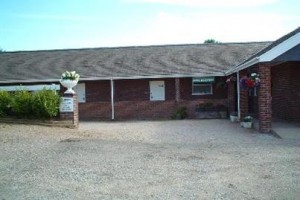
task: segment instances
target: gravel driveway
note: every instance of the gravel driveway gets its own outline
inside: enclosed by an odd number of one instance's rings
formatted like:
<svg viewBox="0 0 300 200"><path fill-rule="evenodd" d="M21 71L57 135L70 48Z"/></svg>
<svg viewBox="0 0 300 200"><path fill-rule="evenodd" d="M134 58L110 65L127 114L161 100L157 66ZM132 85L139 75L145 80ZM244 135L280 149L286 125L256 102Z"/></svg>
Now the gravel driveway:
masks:
<svg viewBox="0 0 300 200"><path fill-rule="evenodd" d="M0 200L21 199L189 199L300 199L300 141L279 139L269 135L263 135L251 130L242 129L238 125L227 120L185 120L181 121L159 121L119 122L81 122L79 130L25 125L0 124Z"/></svg>

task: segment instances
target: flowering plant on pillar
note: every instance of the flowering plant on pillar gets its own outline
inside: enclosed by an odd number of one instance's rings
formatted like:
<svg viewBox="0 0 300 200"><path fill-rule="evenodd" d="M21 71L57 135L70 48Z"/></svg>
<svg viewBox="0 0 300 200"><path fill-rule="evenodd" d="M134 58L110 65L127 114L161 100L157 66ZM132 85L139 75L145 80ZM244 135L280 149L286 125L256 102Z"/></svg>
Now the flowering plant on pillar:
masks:
<svg viewBox="0 0 300 200"><path fill-rule="evenodd" d="M255 73L251 73L250 77L246 76L243 76L240 80L240 87L243 89L251 89L255 87L258 87L260 82L259 74Z"/></svg>
<svg viewBox="0 0 300 200"><path fill-rule="evenodd" d="M66 71L62 74L60 81L60 82L63 86L67 88L66 92L64 93L68 93L73 94L75 93L73 89L72 88L77 85L77 84L79 80L79 76L80 78L79 74L76 73L76 71L70 71L72 72Z"/></svg>

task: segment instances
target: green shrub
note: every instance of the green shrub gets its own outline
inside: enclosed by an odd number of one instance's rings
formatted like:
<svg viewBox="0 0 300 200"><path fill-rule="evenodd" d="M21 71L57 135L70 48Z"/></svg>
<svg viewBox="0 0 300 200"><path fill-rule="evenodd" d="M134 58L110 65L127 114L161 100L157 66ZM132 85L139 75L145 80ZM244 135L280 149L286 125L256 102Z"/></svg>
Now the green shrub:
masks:
<svg viewBox="0 0 300 200"><path fill-rule="evenodd" d="M0 116L4 116L8 115L10 107L11 102L11 98L10 94L6 91L0 91Z"/></svg>
<svg viewBox="0 0 300 200"><path fill-rule="evenodd" d="M22 90L19 90L12 94L12 105L11 105L13 113L18 117L27 118L31 117L32 115L31 103L32 101L32 96L30 92Z"/></svg>
<svg viewBox="0 0 300 200"><path fill-rule="evenodd" d="M187 118L187 108L185 107L179 107L181 108L177 108L177 109L173 115L172 114L172 119L183 119Z"/></svg>
<svg viewBox="0 0 300 200"><path fill-rule="evenodd" d="M51 118L57 116L59 112L59 108L60 98L58 94L55 91L43 89L43 90L32 93L28 91L20 90L13 93L10 93L6 91L0 91L0 117L6 116L10 116L22 118L33 118L37 119L42 118L46 119L47 118Z"/></svg>
<svg viewBox="0 0 300 200"><path fill-rule="evenodd" d="M43 89L43 90L37 92L32 95L32 106L31 104L32 111L35 117L40 118L50 118L54 117L58 115L59 109L60 98L58 94L55 91Z"/></svg>

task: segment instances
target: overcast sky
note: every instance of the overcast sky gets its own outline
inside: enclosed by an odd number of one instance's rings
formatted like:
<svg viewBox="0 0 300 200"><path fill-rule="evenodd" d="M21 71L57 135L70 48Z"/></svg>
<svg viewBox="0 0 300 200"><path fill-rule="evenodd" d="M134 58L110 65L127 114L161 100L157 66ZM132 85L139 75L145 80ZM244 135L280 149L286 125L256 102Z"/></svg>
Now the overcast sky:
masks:
<svg viewBox="0 0 300 200"><path fill-rule="evenodd" d="M70 48L125 46L202 43L206 39L212 38L222 42L273 41L293 30L299 26L300 18L299 10L300 6L300 0L171 0L0 0L0 48L6 51L27 50L61 49Z"/></svg>

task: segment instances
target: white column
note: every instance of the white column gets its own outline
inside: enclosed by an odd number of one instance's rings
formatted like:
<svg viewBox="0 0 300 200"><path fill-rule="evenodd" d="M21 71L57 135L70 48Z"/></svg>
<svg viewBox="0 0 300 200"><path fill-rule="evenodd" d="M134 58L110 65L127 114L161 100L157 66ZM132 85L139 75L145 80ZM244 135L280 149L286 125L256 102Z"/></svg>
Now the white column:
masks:
<svg viewBox="0 0 300 200"><path fill-rule="evenodd" d="M112 77L111 80L111 108L112 114L111 119L114 120L115 118L114 103L114 81Z"/></svg>

